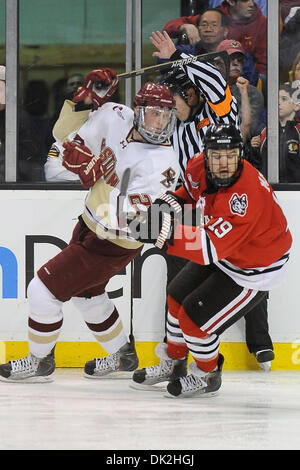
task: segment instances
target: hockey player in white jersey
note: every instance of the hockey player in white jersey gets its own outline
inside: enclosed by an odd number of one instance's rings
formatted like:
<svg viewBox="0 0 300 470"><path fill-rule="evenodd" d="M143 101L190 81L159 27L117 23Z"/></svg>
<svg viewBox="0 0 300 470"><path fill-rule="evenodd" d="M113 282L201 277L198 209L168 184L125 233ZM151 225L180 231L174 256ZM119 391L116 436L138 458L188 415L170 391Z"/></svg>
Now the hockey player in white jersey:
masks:
<svg viewBox="0 0 300 470"><path fill-rule="evenodd" d="M105 291L106 285L113 276L118 274L141 250L143 245L132 237L122 216L123 212L132 212L138 205L149 205L162 193L169 189L174 189L179 175L178 161L169 139L173 132L176 118L174 98L167 87L147 82L136 95L134 111L125 106L115 103L103 103L108 92L116 84L116 73L107 67L87 76L78 100L88 96L101 103L89 115L88 119L77 131L73 140L64 142L63 165L70 171L78 175L83 186L88 189L84 210L74 229L71 240L67 247L40 268L28 287L29 316L28 320L29 356L0 365L0 380L14 382L45 382L51 380L55 369L54 350L63 322L63 303L71 299L82 314L87 326L96 339L107 352L109 356L88 361L85 367L85 375L89 377L99 377L115 371L134 371L139 365L133 342L128 342L119 314L114 304ZM130 168L130 179L126 183L126 197L120 197L121 186L124 190L124 176ZM94 81L102 82L100 93L95 90Z"/></svg>

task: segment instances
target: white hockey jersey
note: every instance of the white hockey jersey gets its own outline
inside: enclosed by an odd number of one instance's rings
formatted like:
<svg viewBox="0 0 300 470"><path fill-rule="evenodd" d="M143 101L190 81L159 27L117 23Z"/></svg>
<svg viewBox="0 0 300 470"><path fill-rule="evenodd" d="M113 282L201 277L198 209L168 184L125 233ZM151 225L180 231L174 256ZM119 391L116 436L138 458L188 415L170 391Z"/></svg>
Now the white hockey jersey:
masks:
<svg viewBox="0 0 300 470"><path fill-rule="evenodd" d="M90 189L86 198L83 219L87 226L100 237L107 238L111 241L127 248L135 248L141 244L129 236L128 227L120 227L117 212L119 204L123 212L132 212L135 205L150 205L161 194L169 190L174 190L179 174L179 166L178 159L170 142L163 145L154 145L149 143L134 141L132 137L133 111L128 107L118 104L109 102L90 114L89 118L77 132L77 137L96 155L100 155L104 174ZM127 197L120 200L120 189L123 174L126 168L130 168L130 176L127 191Z"/></svg>
<svg viewBox="0 0 300 470"><path fill-rule="evenodd" d="M44 166L45 179L49 182L80 182L79 176L62 166L62 157L64 149L62 145L63 141L67 140L72 141L76 133L76 131L86 122L91 110L75 111L75 103L69 100L65 100L58 119L55 124L53 130L53 134L55 141L52 145L48 153L46 162Z"/></svg>
<svg viewBox="0 0 300 470"><path fill-rule="evenodd" d="M45 179L49 182L76 182L81 183L78 175L65 168L62 164L63 159L62 158L64 148L61 141L57 140L52 145L49 151L47 156L47 160L44 166ZM76 131L68 136L68 140L72 140L76 135Z"/></svg>

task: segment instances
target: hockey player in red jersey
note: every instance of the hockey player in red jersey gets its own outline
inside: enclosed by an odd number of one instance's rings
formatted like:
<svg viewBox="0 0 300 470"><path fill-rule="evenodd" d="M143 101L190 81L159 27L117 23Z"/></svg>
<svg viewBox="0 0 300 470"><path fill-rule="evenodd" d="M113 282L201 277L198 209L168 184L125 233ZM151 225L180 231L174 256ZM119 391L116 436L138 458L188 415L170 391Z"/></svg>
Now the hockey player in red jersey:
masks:
<svg viewBox="0 0 300 470"><path fill-rule="evenodd" d="M163 83L169 86L174 95L178 112L178 117L175 131L172 137L172 142L178 156L181 169L180 180L184 182L184 176L188 160L195 155L203 151L203 145L204 137L209 126L213 124L227 124L232 123L239 129L239 112L235 98L231 94L226 80L212 64L200 61L190 62L187 56L176 51L174 44L165 31L161 32L152 33L151 41L157 50L154 54L161 59L172 60L183 57L187 58L187 63L182 65L177 72L173 67L168 74L163 76ZM254 355L260 367L266 371L271 370L271 362L274 358L272 339L269 334L268 319L268 295L245 316L245 337L248 350ZM167 269L167 282L169 283L182 268L188 260L170 255L166 255ZM167 315L166 322L166 328L171 328ZM227 68L223 57L222 61L225 68ZM155 377L156 369L151 369Z"/></svg>
<svg viewBox="0 0 300 470"><path fill-rule="evenodd" d="M160 248L166 248L168 253L191 260L168 286L169 322L172 328L172 335L167 335L167 347L162 358L160 368L168 371L178 369L189 351L194 359L190 366L190 373L168 383L167 394L171 397L195 397L214 393L221 387L221 374L224 358L219 352L219 335L243 316L272 289L281 283L287 268L292 239L284 214L271 187L262 175L253 166L243 159L243 149L240 134L233 125L210 126L204 140L204 152L190 159L185 173L185 184L176 191L164 194L149 208L141 223L131 225L136 232L148 221L151 226L151 236L147 239L140 235L140 239L153 243ZM132 387L146 389L152 386L147 381L147 369L140 369L133 374ZM179 216L187 212L187 205L192 209L201 208L201 218L189 225ZM155 206L160 213L158 236L153 236Z"/></svg>

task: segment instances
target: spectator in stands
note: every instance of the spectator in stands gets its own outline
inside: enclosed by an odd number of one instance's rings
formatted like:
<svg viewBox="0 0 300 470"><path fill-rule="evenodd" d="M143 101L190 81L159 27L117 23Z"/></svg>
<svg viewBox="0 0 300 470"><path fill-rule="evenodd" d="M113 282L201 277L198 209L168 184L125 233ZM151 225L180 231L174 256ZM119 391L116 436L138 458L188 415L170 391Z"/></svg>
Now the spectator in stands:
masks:
<svg viewBox="0 0 300 470"><path fill-rule="evenodd" d="M187 39L187 43L192 45L195 44L196 52L200 53L202 52L198 52L201 48L206 52L211 52L215 51L218 44L227 37L229 25L229 21L228 18L220 9L209 8L202 13L202 15L196 15L196 25L185 23L179 29L182 35L184 35Z"/></svg>
<svg viewBox="0 0 300 470"><path fill-rule="evenodd" d="M43 156L43 149L38 127L37 128L30 115L23 107L19 106L18 111L18 116L19 120L18 127L18 143L17 166L17 181L23 182L44 181L43 165L44 163ZM5 181L5 120L5 101L5 76L6 70L5 66L0 66L0 181Z"/></svg>
<svg viewBox="0 0 300 470"><path fill-rule="evenodd" d="M66 83L65 90L65 99L70 99L71 101L74 95L74 94L83 83L84 79L84 76L80 73L75 73L71 75L70 75Z"/></svg>
<svg viewBox="0 0 300 470"><path fill-rule="evenodd" d="M287 83L290 83L294 91L293 92L293 99L295 103L299 103L300 101L300 52L299 52L296 57L293 64L291 69L289 72L289 82ZM296 110L296 118L297 116L300 120L300 110Z"/></svg>
<svg viewBox="0 0 300 470"><path fill-rule="evenodd" d="M300 7L299 0L280 0L280 18L282 22L282 26L284 29L284 26L292 17L296 12L299 7Z"/></svg>
<svg viewBox="0 0 300 470"><path fill-rule="evenodd" d="M180 43L175 47L181 52L194 55L203 54L216 51L218 46L223 40L227 38L229 27L229 18L219 9L210 8L205 10L202 15L198 15L196 23L197 27L196 29L199 39L196 43L192 40L190 44L185 44L181 37ZM250 54L245 51L245 59L243 67L243 75L252 85L256 86L258 79L258 74L255 68L253 60ZM189 34L182 27L182 35L189 39ZM195 29L195 25L184 25L189 31Z"/></svg>
<svg viewBox="0 0 300 470"><path fill-rule="evenodd" d="M24 108L30 115L36 126L39 131L40 140L43 146L42 151L43 155L46 156L48 149L48 140L47 142L49 127L48 109L49 99L49 90L47 84L44 80L30 80L25 88L23 104Z"/></svg>
<svg viewBox="0 0 300 470"><path fill-rule="evenodd" d="M279 182L300 182L300 122L298 118L296 118L296 112L299 111L300 107L299 99L296 101L295 90L288 85L281 85L279 91L279 138L280 142L279 163Z"/></svg>
<svg viewBox="0 0 300 470"><path fill-rule="evenodd" d="M258 5L262 12L265 17L267 16L267 0L256 0L257 5ZM222 1L223 0L209 0L209 6L215 8L221 5ZM289 2L294 0L287 0ZM287 1L285 0L280 0L283 1ZM296 0L298 1L300 0Z"/></svg>
<svg viewBox="0 0 300 470"><path fill-rule="evenodd" d="M241 42L243 47L254 59L257 70L261 76L262 80L265 80L266 68L266 19L257 4L252 0L223 0L219 8L227 15L230 20L230 24L227 37ZM189 36L192 27L196 30L197 20L199 15L178 18L170 21L165 25L163 29L168 32L171 37L179 37L183 30L186 30Z"/></svg>
<svg viewBox="0 0 300 470"><path fill-rule="evenodd" d="M217 48L218 51L225 51L228 53L230 61L229 84L232 95L236 98L241 115L241 130L244 142L250 137L257 135L260 117L264 107L264 99L262 93L255 87L250 84L245 82L245 78L242 76L243 64L245 60L245 52L240 42L228 39L221 42Z"/></svg>
<svg viewBox="0 0 300 470"><path fill-rule="evenodd" d="M299 51L293 63L290 71L289 72L289 82L292 84L293 88L300 88L300 51ZM299 43L299 47L300 49L300 45Z"/></svg>
<svg viewBox="0 0 300 470"><path fill-rule="evenodd" d="M228 33L229 26L229 22L228 18L221 10L217 9L207 9L203 14L198 16L196 23L198 33L199 41L195 44L197 52L197 45L202 45L203 49L207 52L214 52L218 44L227 37ZM190 26L190 29L195 27L191 25L186 25L186 27ZM189 44L194 44L191 40ZM188 33L185 34L188 36Z"/></svg>
<svg viewBox="0 0 300 470"><path fill-rule="evenodd" d="M284 26L279 43L279 54L280 76L280 81L288 81L289 77L288 76L290 70L300 50L300 10L299 8L292 17Z"/></svg>
<svg viewBox="0 0 300 470"><path fill-rule="evenodd" d="M283 183L300 183L300 121L296 116L296 111L300 109L300 102L294 102L295 90L288 84L281 84L279 90L279 140L280 144L279 161L279 181ZM251 142L252 150L256 157L260 159L264 174L266 173L265 169L267 160L267 129L264 128L260 136L252 137Z"/></svg>

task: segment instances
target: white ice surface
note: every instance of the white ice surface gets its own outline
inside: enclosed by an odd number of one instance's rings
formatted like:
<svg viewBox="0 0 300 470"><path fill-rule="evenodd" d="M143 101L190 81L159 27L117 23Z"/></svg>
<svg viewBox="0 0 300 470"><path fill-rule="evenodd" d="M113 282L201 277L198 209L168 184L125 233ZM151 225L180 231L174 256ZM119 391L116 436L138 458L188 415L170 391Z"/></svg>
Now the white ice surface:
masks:
<svg viewBox="0 0 300 470"><path fill-rule="evenodd" d="M154 450L235 449L239 450L300 449L300 371L274 371L267 373L261 371L241 372L224 371L223 383L217 397L191 399L172 399L164 397L162 392L139 391L129 388L129 379L108 379L94 380L82 378L82 369L56 369L54 383L36 384L0 383L0 450L60 450L64 449L101 450Z"/></svg>

